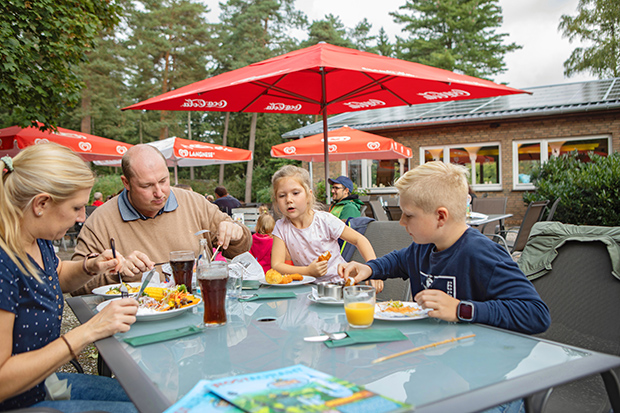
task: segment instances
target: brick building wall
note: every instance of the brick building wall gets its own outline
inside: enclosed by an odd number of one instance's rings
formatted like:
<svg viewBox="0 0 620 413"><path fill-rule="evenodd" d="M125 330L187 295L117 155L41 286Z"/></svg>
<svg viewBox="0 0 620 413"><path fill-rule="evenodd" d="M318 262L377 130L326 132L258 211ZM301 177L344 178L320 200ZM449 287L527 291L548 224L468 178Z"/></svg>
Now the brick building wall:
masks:
<svg viewBox="0 0 620 413"><path fill-rule="evenodd" d="M412 168L420 164L420 147L428 146L457 144L465 146L469 143L501 142L501 169L503 190L499 191L477 192L477 196L500 197L508 197L507 212L513 214L513 218L507 222L514 225L519 224L527 207L522 200L523 190L513 190L513 175L512 171L513 141L527 139L549 139L567 137L581 137L597 135L610 135L612 139L610 153L618 151L620 147L620 110L614 110L594 112L585 112L543 117L527 117L489 121L419 126L411 128L376 130L371 132L391 138L413 149Z"/></svg>

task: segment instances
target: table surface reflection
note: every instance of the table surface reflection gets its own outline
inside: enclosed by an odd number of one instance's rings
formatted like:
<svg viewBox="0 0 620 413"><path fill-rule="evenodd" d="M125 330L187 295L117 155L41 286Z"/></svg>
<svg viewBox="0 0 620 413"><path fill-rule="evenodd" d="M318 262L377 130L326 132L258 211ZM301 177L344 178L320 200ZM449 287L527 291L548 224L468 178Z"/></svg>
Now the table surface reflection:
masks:
<svg viewBox="0 0 620 413"><path fill-rule="evenodd" d="M97 343L101 354L141 411L161 411L184 395L200 380L270 370L297 364L302 364L361 385L380 394L414 405L417 411L475 411L528 395L552 386L620 366L620 358L609 356L477 324L449 323L432 319L409 321L374 321L373 329L398 328L408 337L407 341L352 346L329 349L322 343L302 341L304 337L318 335L322 329L332 332L348 330L343 307L314 303L308 297L311 286L300 286L293 288L279 287L276 291L295 291L297 299L271 301L239 302L233 299L227 302L228 322L225 326L208 328L203 333L175 340L133 348L119 339L201 323L203 313L189 311L177 317L153 322L138 322L126 333L105 340L104 346ZM476 337L399 357L377 364L370 364L374 359L419 346L475 333ZM86 296L67 299L82 323L89 318L100 297ZM136 386L136 382L150 381L142 386Z"/></svg>

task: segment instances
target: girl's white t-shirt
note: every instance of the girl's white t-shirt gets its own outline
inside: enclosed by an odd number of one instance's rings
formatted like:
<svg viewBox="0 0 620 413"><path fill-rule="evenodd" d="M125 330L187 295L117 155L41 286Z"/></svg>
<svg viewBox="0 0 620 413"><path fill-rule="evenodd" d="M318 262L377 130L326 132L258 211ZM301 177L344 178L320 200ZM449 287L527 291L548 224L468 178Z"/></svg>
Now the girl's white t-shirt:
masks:
<svg viewBox="0 0 620 413"><path fill-rule="evenodd" d="M307 228L301 229L296 228L287 217L277 220L272 234L282 240L285 244L289 252L294 265L297 266L307 266L326 251L330 251L331 257L328 263L328 269L326 275L317 278L315 282L336 280L341 278L337 274L338 265L347 262L341 257L338 239L344 230L345 223L330 213L323 211L315 211L312 222Z"/></svg>

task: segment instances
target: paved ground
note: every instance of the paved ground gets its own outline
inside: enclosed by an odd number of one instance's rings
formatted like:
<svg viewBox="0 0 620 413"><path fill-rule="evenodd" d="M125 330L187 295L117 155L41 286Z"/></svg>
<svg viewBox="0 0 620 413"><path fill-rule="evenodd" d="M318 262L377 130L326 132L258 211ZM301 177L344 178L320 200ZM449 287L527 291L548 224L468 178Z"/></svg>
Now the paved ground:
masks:
<svg viewBox="0 0 620 413"><path fill-rule="evenodd" d="M94 345L89 345L78 355L78 359L85 373L97 375L97 369L96 364L98 352ZM80 324L68 305L65 303L61 327L61 335ZM58 255L61 260L69 260L73 253L73 249L69 248L65 252L61 245ZM69 362L57 370L60 372L76 372L75 368ZM67 293L65 297L69 296Z"/></svg>

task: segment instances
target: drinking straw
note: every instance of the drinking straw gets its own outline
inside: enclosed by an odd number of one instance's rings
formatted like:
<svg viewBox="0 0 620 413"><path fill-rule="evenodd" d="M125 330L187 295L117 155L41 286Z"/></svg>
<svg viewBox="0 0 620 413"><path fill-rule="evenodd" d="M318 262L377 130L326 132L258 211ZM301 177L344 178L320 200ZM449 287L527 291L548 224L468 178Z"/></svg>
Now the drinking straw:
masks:
<svg viewBox="0 0 620 413"><path fill-rule="evenodd" d="M407 350L387 356L376 359L372 361L372 365L373 364L381 362L400 356L421 350L449 343L458 341L464 339L471 338L475 337L475 334L464 336L456 338L453 338L438 342L433 343Z"/></svg>

